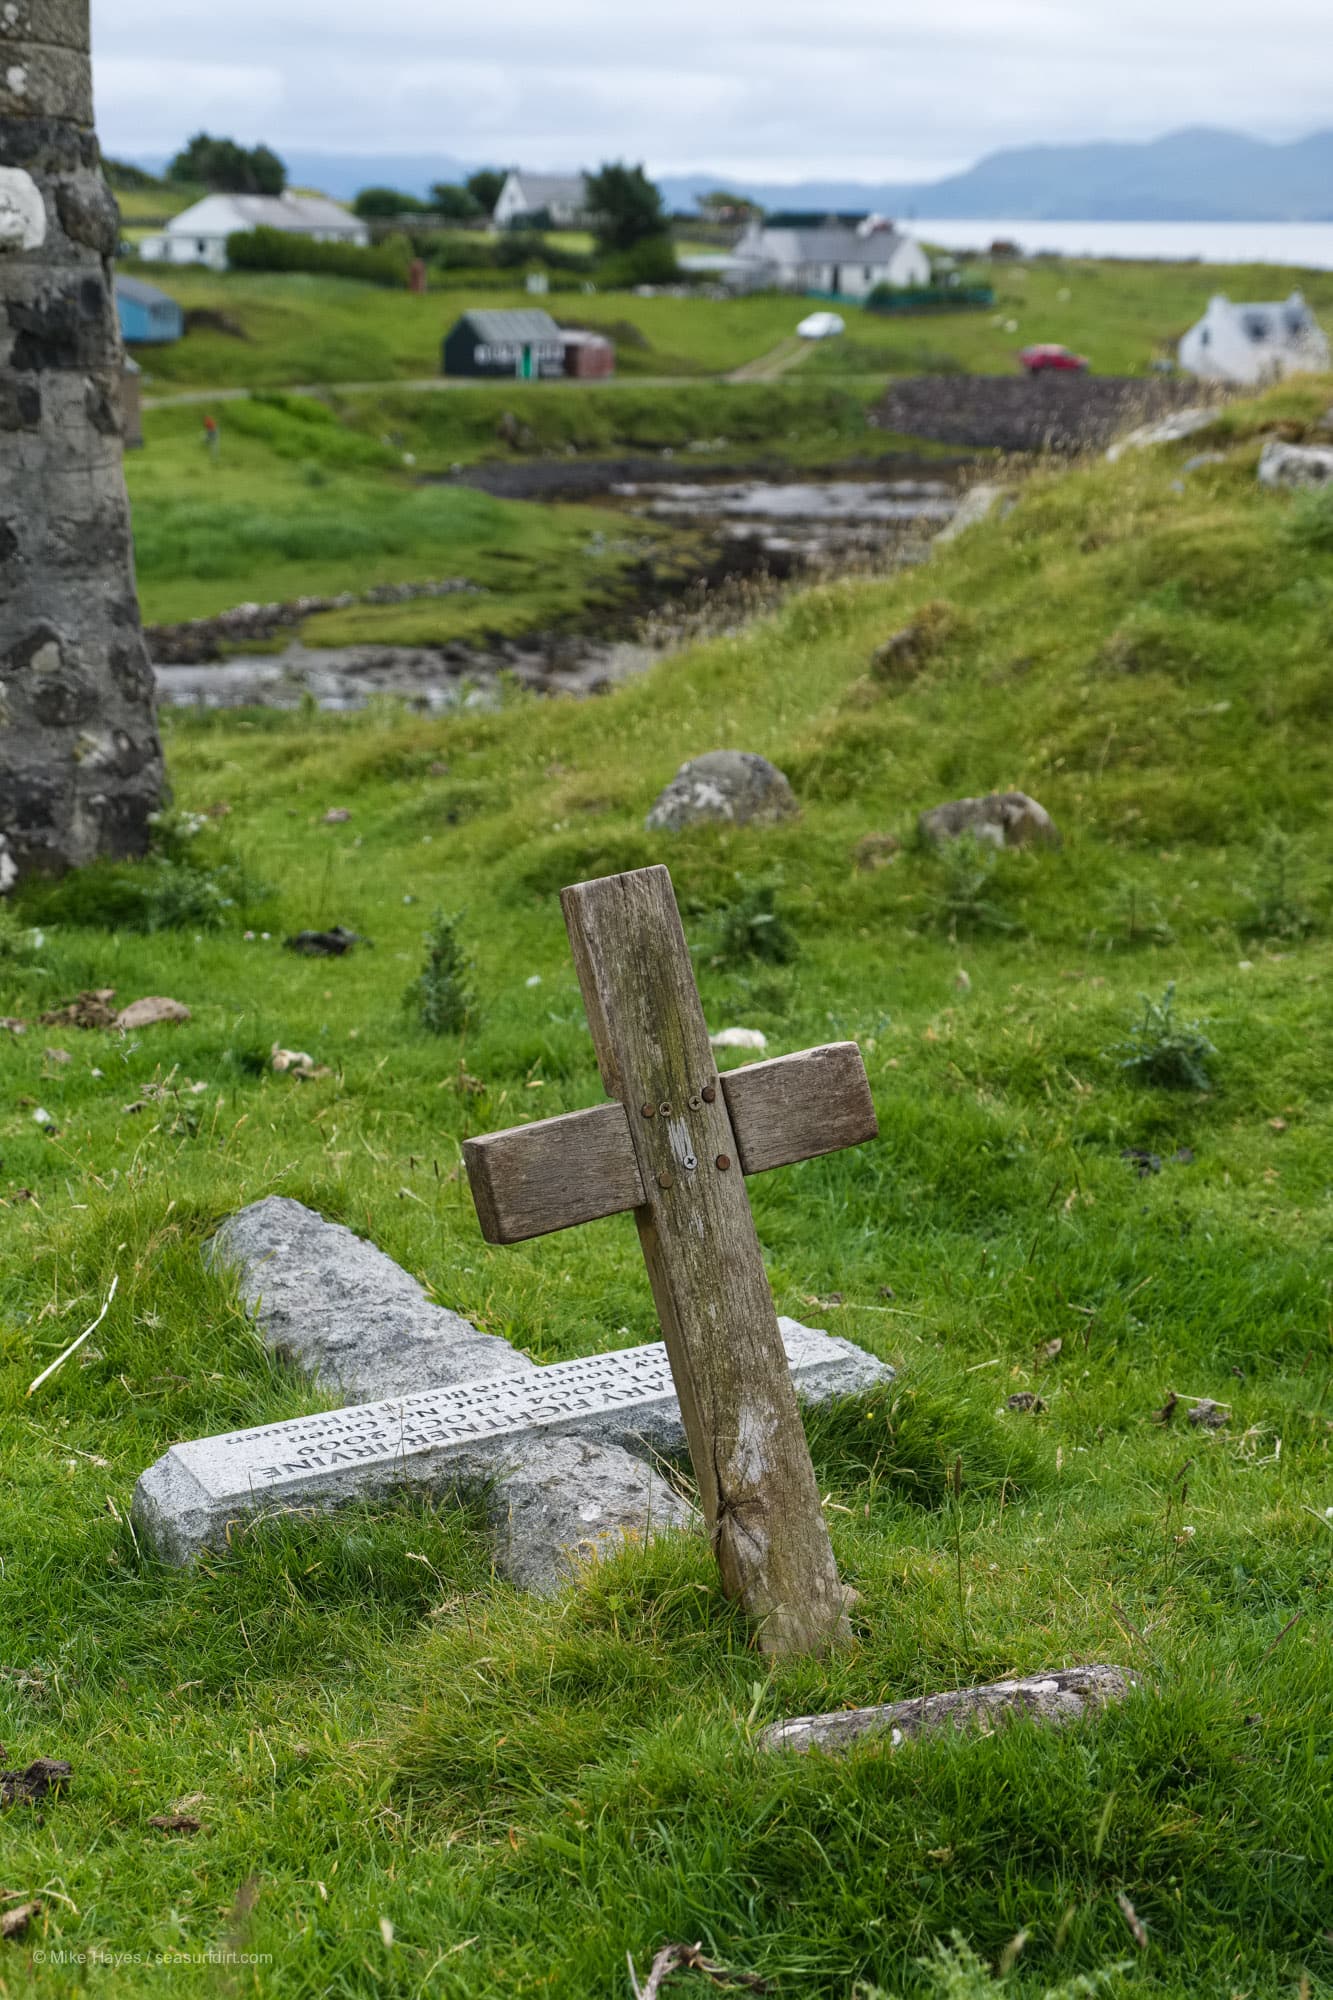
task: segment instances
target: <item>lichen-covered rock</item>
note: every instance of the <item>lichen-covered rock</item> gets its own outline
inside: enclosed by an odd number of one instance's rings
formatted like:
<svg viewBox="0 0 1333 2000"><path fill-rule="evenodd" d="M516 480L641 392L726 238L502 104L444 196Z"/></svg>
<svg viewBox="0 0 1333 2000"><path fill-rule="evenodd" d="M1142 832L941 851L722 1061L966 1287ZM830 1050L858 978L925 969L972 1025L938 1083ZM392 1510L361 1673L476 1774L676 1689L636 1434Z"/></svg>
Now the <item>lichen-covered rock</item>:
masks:
<svg viewBox="0 0 1333 2000"><path fill-rule="evenodd" d="M1059 846L1061 836L1046 809L1024 792L1012 791L946 802L920 814L918 826L923 839L938 847L967 834L1002 849L1038 843Z"/></svg>
<svg viewBox="0 0 1333 2000"><path fill-rule="evenodd" d="M1333 447L1295 445L1278 440L1271 440L1265 444L1260 458L1257 475L1260 484L1272 488L1300 488L1321 487L1333 481Z"/></svg>
<svg viewBox="0 0 1333 2000"><path fill-rule="evenodd" d="M799 816L799 805L785 775L761 755L748 752L721 750L704 754L684 764L656 800L645 821L649 831L674 831L696 823L770 824Z"/></svg>
<svg viewBox="0 0 1333 2000"><path fill-rule="evenodd" d="M986 1734L1021 1716L1041 1725L1064 1726L1080 1720L1114 1702L1125 1700L1138 1683L1122 1669L1109 1665L1089 1665L859 1709L799 1717L770 1726L760 1734L759 1746L766 1750L824 1751L836 1755L868 1740L885 1741L894 1750L907 1741L943 1729L972 1727Z"/></svg>

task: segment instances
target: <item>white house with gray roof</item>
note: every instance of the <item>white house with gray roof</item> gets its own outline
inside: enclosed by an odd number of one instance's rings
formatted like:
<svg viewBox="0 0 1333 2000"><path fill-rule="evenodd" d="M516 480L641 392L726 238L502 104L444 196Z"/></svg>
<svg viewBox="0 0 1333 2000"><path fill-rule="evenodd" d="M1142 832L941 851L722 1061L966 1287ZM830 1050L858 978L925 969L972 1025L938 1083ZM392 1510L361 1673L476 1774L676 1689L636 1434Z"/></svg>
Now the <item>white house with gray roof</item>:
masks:
<svg viewBox="0 0 1333 2000"><path fill-rule="evenodd" d="M1199 378L1245 385L1263 384L1297 372L1323 372L1330 367L1329 341L1299 291L1294 291L1285 301L1274 303L1234 303L1224 294L1213 295L1203 316L1182 338L1178 352L1180 367Z"/></svg>
<svg viewBox="0 0 1333 2000"><path fill-rule="evenodd" d="M585 225L588 213L587 175L581 174L540 174L515 169L507 174L493 212L493 221L497 228L509 227L529 216L545 212L555 228L579 228Z"/></svg>
<svg viewBox="0 0 1333 2000"><path fill-rule="evenodd" d="M882 217L845 218L781 217L751 221L730 254L740 266L751 289L767 286L797 292L818 292L860 300L881 284L900 288L926 286L932 276L928 256L917 241Z"/></svg>
<svg viewBox="0 0 1333 2000"><path fill-rule="evenodd" d="M137 254L146 261L180 264L201 264L218 271L227 269L227 238L233 234L264 227L301 235L316 241L343 243L365 248L371 242L368 224L325 196L285 194L278 196L212 193L168 221L162 233L142 239Z"/></svg>

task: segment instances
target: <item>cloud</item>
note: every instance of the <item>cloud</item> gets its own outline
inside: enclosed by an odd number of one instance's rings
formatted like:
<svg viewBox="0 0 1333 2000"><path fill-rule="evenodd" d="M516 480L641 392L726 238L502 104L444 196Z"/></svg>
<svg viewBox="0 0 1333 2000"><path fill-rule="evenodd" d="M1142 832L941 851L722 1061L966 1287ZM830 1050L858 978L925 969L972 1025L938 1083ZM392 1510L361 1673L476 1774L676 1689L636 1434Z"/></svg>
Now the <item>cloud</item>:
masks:
<svg viewBox="0 0 1333 2000"><path fill-rule="evenodd" d="M1258 34L1252 5L1236 0L1090 0L942 0L907 17L902 1L691 0L635 7L618 0L506 0L502 8L468 8L449 0L228 0L93 0L95 77L102 134L111 151L159 152L208 123L243 139L332 152L424 152L568 167L611 155L645 159L656 172L703 168L762 176L935 177L999 145L1105 137L1142 138L1187 124L1227 124L1275 138L1291 138L1327 122L1333 61L1326 0L1269 0Z"/></svg>

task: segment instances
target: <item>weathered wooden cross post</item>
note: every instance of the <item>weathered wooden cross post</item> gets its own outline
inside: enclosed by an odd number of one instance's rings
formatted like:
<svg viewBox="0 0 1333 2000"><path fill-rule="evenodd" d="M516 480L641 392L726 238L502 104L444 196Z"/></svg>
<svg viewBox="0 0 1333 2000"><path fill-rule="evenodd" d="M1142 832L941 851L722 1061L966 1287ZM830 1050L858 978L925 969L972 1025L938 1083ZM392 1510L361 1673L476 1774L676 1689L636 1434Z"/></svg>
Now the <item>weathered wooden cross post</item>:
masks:
<svg viewBox="0 0 1333 2000"><path fill-rule="evenodd" d="M571 886L562 893L563 910L605 1087L615 1102L466 1142L463 1154L484 1236L493 1243L512 1243L628 1210L635 1214L705 1513L726 1593L744 1606L765 1652L820 1651L849 1637L846 1607L742 1177L873 1138L878 1129L860 1051L846 1042L743 1068L718 1077L668 870L658 866Z"/></svg>

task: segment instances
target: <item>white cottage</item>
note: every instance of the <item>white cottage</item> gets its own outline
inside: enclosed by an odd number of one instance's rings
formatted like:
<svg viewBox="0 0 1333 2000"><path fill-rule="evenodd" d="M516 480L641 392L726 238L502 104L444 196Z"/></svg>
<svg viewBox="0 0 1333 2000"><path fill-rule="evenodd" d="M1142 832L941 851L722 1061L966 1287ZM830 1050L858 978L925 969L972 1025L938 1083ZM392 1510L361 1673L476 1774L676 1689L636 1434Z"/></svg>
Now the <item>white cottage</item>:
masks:
<svg viewBox="0 0 1333 2000"><path fill-rule="evenodd" d="M507 174L493 212L493 221L497 228L508 227L531 215L547 213L553 226L561 229L580 228L586 223L588 212L587 176L583 174L564 175L531 173L515 169Z"/></svg>
<svg viewBox="0 0 1333 2000"><path fill-rule="evenodd" d="M227 240L232 234L267 227L317 240L366 247L371 239L367 223L326 197L285 194L276 197L214 192L170 220L161 234L144 238L137 251L143 260L179 264L202 264L219 271L227 267Z"/></svg>
<svg viewBox="0 0 1333 2000"><path fill-rule="evenodd" d="M1329 341L1298 290L1281 303L1234 303L1224 294L1213 295L1202 319L1183 336L1177 352L1181 368L1200 378L1244 385L1263 384L1296 372L1318 372L1330 368Z"/></svg>
<svg viewBox="0 0 1333 2000"><path fill-rule="evenodd" d="M930 260L919 243L884 218L874 215L858 218L774 217L750 222L732 252L751 287L770 286L796 292L821 292L860 300L881 284L899 288L927 286L931 278Z"/></svg>

